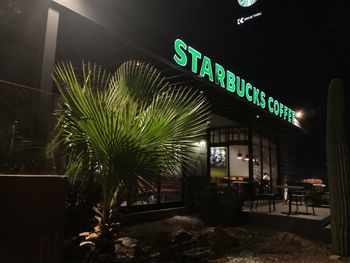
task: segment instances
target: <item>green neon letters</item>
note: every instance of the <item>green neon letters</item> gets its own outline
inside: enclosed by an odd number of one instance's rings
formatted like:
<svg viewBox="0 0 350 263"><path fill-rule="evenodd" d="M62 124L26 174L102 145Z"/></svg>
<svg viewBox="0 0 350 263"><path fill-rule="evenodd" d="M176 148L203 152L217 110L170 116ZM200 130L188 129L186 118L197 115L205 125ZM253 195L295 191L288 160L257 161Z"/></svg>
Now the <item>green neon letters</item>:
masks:
<svg viewBox="0 0 350 263"><path fill-rule="evenodd" d="M213 82L213 77L212 66L210 58L209 58L205 56L204 55L202 65L201 67L200 76L205 77L206 74L211 82L212 80Z"/></svg>
<svg viewBox="0 0 350 263"><path fill-rule="evenodd" d="M225 88L225 80L224 82L225 76L225 72L224 68L220 65L216 63L215 64L215 83L218 84L220 83L220 86L223 88Z"/></svg>
<svg viewBox="0 0 350 263"><path fill-rule="evenodd" d="M246 90L246 97L249 102L250 102L254 99L253 98L250 94L250 90L254 89L253 88L251 84L249 83L247 83L245 88Z"/></svg>
<svg viewBox="0 0 350 263"><path fill-rule="evenodd" d="M187 49L187 45L182 41L183 40L177 39L174 44L175 49L176 53L174 56L174 58L175 62L181 66L186 66L187 62L187 57L185 51Z"/></svg>
<svg viewBox="0 0 350 263"><path fill-rule="evenodd" d="M228 70L226 72L227 79L226 84L226 89L231 92L235 92L235 82L236 78L234 74Z"/></svg>
<svg viewBox="0 0 350 263"><path fill-rule="evenodd" d="M224 69L224 67L217 63L212 63L211 59L198 51L192 47L187 45L182 39L175 39L174 45L175 53L173 57L174 61L179 65L183 67L187 66L189 60L191 63L190 68L193 73L198 74L203 77L207 77L211 81L224 88L229 92L236 93L239 97L244 98L248 101L264 109L267 107L270 113L291 123L295 124L295 111L294 111L272 97L267 97L265 92L260 90L252 85L251 83L247 82L242 78L230 71Z"/></svg>
<svg viewBox="0 0 350 263"><path fill-rule="evenodd" d="M260 106L259 96L260 90L254 87L253 92L253 103L257 105L258 106Z"/></svg>
<svg viewBox="0 0 350 263"><path fill-rule="evenodd" d="M192 72L197 74L198 63L197 63L199 58L200 60L201 58L201 53L194 49L195 48L189 47L188 50L189 53L192 54Z"/></svg>
<svg viewBox="0 0 350 263"><path fill-rule="evenodd" d="M264 110L266 106L265 96L266 96L265 92L261 91L260 94L260 99L261 103L260 105Z"/></svg>
<svg viewBox="0 0 350 263"><path fill-rule="evenodd" d="M240 77L236 76L236 81L237 85L236 87L238 96L243 97L244 97L245 93L245 81L244 79L240 79Z"/></svg>

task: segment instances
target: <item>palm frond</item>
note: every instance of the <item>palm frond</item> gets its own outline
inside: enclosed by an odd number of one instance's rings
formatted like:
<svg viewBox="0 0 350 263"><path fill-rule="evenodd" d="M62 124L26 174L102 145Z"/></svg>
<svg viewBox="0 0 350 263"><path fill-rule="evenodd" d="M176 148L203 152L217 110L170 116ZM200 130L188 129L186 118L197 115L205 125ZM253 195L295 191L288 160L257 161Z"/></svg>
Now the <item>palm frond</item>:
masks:
<svg viewBox="0 0 350 263"><path fill-rule="evenodd" d="M56 66L54 78L60 92L62 101L56 112L57 116L57 124L54 130L50 148L53 152L60 144L65 146L68 162L67 171L71 174L73 179L77 179L87 166L92 167L98 167L106 209L118 203L127 189L143 190L159 182L159 176L165 173L170 173L182 163L191 164L194 143L204 134L209 116L209 106L203 95L190 89L169 85L165 78L153 67L143 62L130 61L121 65L114 76L110 75L97 66L83 63L81 79L71 63L62 63Z"/></svg>

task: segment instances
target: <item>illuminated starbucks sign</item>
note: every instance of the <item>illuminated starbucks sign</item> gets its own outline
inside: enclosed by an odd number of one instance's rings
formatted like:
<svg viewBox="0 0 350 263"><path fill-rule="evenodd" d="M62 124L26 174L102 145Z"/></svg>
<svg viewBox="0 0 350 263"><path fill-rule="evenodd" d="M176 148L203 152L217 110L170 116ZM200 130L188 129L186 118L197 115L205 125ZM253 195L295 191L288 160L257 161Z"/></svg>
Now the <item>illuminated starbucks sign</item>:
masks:
<svg viewBox="0 0 350 263"><path fill-rule="evenodd" d="M251 6L259 0L238 0L238 3L243 7L249 7Z"/></svg>
<svg viewBox="0 0 350 263"><path fill-rule="evenodd" d="M174 61L180 66L184 67L189 66L189 67L193 73L205 78L221 87L227 91L236 95L261 108L269 111L269 112L286 121L296 125L295 115L295 111L291 109L284 104L270 96L269 96L263 91L256 87L252 84L231 71L225 68L221 65L212 61L211 59L192 47L188 45L181 39L175 39L174 46L175 53L173 57Z"/></svg>

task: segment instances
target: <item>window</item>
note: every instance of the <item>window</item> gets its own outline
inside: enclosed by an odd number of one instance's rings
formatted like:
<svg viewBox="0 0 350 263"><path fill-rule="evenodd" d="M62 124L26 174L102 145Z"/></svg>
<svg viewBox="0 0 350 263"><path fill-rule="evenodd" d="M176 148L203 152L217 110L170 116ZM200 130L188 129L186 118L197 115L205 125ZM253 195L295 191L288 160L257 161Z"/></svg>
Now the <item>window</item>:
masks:
<svg viewBox="0 0 350 263"><path fill-rule="evenodd" d="M249 177L249 161L245 159L246 155L248 155L248 146L246 145L230 145L229 148L229 171L230 179L233 180L239 180L248 179ZM239 153L243 156L239 159L237 158Z"/></svg>
<svg viewBox="0 0 350 263"><path fill-rule="evenodd" d="M259 181L263 189L270 190L276 187L278 176L278 167L277 144L277 139L275 135L266 131L256 130L253 133L253 176L254 180Z"/></svg>

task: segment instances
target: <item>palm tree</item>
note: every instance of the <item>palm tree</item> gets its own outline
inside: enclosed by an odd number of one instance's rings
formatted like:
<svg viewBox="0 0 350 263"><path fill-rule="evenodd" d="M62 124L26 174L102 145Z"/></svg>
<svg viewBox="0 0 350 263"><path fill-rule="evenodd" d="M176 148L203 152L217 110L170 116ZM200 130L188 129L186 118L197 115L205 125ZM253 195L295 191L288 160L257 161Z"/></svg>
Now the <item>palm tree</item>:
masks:
<svg viewBox="0 0 350 263"><path fill-rule="evenodd" d="M209 106L204 96L198 92L182 87L169 84L163 76L154 68L148 64L136 61L130 61L121 65L114 75L109 74L98 66L83 63L81 75L76 72L71 63L62 63L56 66L54 78L62 98L61 103L56 111L57 121L49 148L49 152L53 153L63 145L68 160L67 171L73 181L78 180L87 175L96 177L101 186L103 195L101 219L106 223L110 223L111 211L115 211L125 199L127 190L144 191L153 184L159 182L159 176L177 170L180 163L190 165L195 144L204 134L209 116Z"/></svg>

